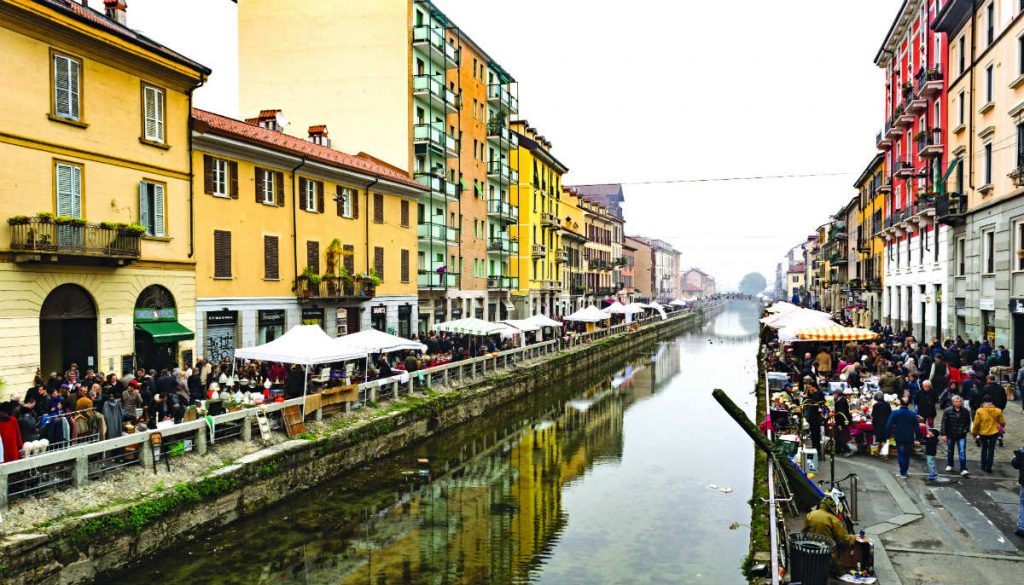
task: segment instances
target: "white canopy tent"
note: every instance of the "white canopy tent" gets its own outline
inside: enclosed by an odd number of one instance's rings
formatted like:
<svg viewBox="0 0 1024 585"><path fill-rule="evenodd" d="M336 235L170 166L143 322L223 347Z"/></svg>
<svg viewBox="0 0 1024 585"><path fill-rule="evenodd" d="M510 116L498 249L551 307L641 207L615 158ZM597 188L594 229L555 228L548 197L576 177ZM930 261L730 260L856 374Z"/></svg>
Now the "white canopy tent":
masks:
<svg viewBox="0 0 1024 585"><path fill-rule="evenodd" d="M672 301L668 304L675 306L685 307L687 305L687 301L681 299L677 299Z"/></svg>
<svg viewBox="0 0 1024 585"><path fill-rule="evenodd" d="M542 327L561 327L562 323L558 321L552 319L542 314L539 313L524 320L537 324Z"/></svg>
<svg viewBox="0 0 1024 585"><path fill-rule="evenodd" d="M541 329L542 326L529 320L505 320L500 322L507 325L508 325L524 333L529 332L537 331ZM523 347L526 345L526 335L520 335L520 346Z"/></svg>
<svg viewBox="0 0 1024 585"><path fill-rule="evenodd" d="M772 328L779 329L802 326L810 327L819 326L826 326L834 324L831 316L827 313L801 308L795 308L795 309L767 317L760 321Z"/></svg>
<svg viewBox="0 0 1024 585"><path fill-rule="evenodd" d="M481 336L497 335L508 336L518 334L519 330L503 323L490 322L475 318L470 317L441 323L434 325L433 329L437 331L453 333L460 333Z"/></svg>
<svg viewBox="0 0 1024 585"><path fill-rule="evenodd" d="M427 346L421 343L373 329L368 329L330 340L337 348L366 354L381 353L388 353L396 351L410 350L427 351Z"/></svg>
<svg viewBox="0 0 1024 585"><path fill-rule="evenodd" d="M601 310L607 313L612 314L626 314L625 307L622 303L618 301L614 301L614 302L605 307Z"/></svg>
<svg viewBox="0 0 1024 585"><path fill-rule="evenodd" d="M663 307L658 303L653 301L646 306L657 311L663 320L667 320L667 316Z"/></svg>
<svg viewBox="0 0 1024 585"><path fill-rule="evenodd" d="M562 318L565 321L570 321L590 323L595 323L606 320L610 318L609 314L599 309L593 305L590 305L575 312L570 315Z"/></svg>

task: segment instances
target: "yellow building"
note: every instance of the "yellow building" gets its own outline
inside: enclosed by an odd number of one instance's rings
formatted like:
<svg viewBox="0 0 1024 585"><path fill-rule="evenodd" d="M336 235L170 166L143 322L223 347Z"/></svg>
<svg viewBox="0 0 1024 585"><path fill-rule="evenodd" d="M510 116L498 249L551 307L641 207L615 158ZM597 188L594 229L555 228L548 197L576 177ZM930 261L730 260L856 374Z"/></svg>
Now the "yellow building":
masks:
<svg viewBox="0 0 1024 585"><path fill-rule="evenodd" d="M584 251L586 240L584 214L581 204L582 199L576 190L568 187L563 187L560 194L561 230L561 249L555 259L561 267L561 296L554 312L562 317L585 307L585 294L586 290L584 277L586 269L584 258Z"/></svg>
<svg viewBox="0 0 1024 585"><path fill-rule="evenodd" d="M337 147L348 152L368 152L408 172L429 189L417 202L417 254L420 330L428 330L434 322L470 316L486 318L508 317L510 291L517 287L510 269L516 255L509 227L513 218L509 204L511 185L517 182L515 151L507 121L519 111L514 79L429 0L394 0L383 2L340 0L316 3L316 10L298 9L292 0L248 0L239 4L240 106L245 113L281 107L298 130L323 123L337 131ZM326 70L323 62L345 64Z"/></svg>
<svg viewBox="0 0 1024 585"><path fill-rule="evenodd" d="M891 190L885 171L885 153L879 153L872 160L853 185L858 192L858 215L859 223L856 236L856 271L851 271L852 288L866 314L860 322L870 324L877 319L881 319L885 241L879 236L884 226L885 195Z"/></svg>
<svg viewBox="0 0 1024 585"><path fill-rule="evenodd" d="M328 129L322 125L312 126L306 140L281 133L281 111L269 110L245 122L194 109L195 227L196 240L197 352L215 361L230 355L235 347L268 342L296 324L318 324L333 336L371 328L409 337L417 320L417 289L414 262L417 240L413 216L417 199L426 189L403 173L366 155L352 156L330 148Z"/></svg>
<svg viewBox="0 0 1024 585"><path fill-rule="evenodd" d="M518 290L512 295L518 316L525 317L539 313L550 314L555 310L557 300L562 294L562 276L558 262L562 244L560 204L562 175L569 169L551 154L551 144L524 120L512 122L511 128L518 140L519 181L512 187L512 204L518 206L519 216L513 235L518 238L519 245L518 266L513 268L518 279Z"/></svg>
<svg viewBox="0 0 1024 585"><path fill-rule="evenodd" d="M586 266L585 283L586 289L585 303L590 304L599 304L603 300L616 294L618 288L613 282L614 257L612 248L613 232L616 222L603 205L585 199L580 203L584 213L584 230L587 238L584 251L584 259Z"/></svg>
<svg viewBox="0 0 1024 585"><path fill-rule="evenodd" d="M4 160L0 188L7 196L0 199L0 277L5 295L0 316L0 378L19 390L30 384L38 366L46 374L77 363L80 369L119 372L134 365L159 368L190 360L195 314L194 245L190 223L189 106L191 92L205 80L210 70L125 27L123 5L103 15L77 3L48 0L0 0L0 70L5 80L0 118L0 160Z"/></svg>

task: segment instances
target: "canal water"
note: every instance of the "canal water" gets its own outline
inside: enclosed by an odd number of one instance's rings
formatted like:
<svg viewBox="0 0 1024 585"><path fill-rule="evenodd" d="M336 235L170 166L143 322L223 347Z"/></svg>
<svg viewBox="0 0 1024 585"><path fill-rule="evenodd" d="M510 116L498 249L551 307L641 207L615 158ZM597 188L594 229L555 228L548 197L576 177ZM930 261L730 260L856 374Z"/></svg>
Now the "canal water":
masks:
<svg viewBox="0 0 1024 585"><path fill-rule="evenodd" d="M750 441L710 396L718 386L753 415L758 306L734 300L725 311L699 329L625 357L615 370L570 388L553 388L508 405L502 411L455 428L396 455L307 492L293 494L280 505L173 550L116 580L120 585L188 584L429 584L506 585L743 583L739 567L747 549L753 448Z"/></svg>

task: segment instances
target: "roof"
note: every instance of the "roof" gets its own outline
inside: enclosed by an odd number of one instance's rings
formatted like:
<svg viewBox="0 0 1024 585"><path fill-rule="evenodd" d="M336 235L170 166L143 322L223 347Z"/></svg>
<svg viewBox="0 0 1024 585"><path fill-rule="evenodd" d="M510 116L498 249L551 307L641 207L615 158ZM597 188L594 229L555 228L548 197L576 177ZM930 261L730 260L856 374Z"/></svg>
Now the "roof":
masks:
<svg viewBox="0 0 1024 585"><path fill-rule="evenodd" d="M106 15L72 0L32 0L38 4L47 7L104 31L119 37L192 69L205 75L209 75L212 71L207 67L133 30L106 17Z"/></svg>
<svg viewBox="0 0 1024 585"><path fill-rule="evenodd" d="M787 272L790 273L803 273L805 270L805 264L801 263L790 266Z"/></svg>
<svg viewBox="0 0 1024 585"><path fill-rule="evenodd" d="M901 6L888 30L881 46L876 54L874 61L877 66L883 66L882 55L886 52L892 53L892 51L887 48L902 18L903 19L908 6L909 0L903 0Z"/></svg>
<svg viewBox="0 0 1024 585"><path fill-rule="evenodd" d="M529 150L537 156L548 161L551 165L559 168L561 173L568 172L568 168L549 152L545 149L541 148L538 142L518 132L513 131L518 137L520 146Z"/></svg>
<svg viewBox="0 0 1024 585"><path fill-rule="evenodd" d="M885 155L884 152L880 152L871 159L868 165L854 183L853 187L859 189L874 173L882 163Z"/></svg>
<svg viewBox="0 0 1024 585"><path fill-rule="evenodd" d="M368 155L354 156L303 139L195 108L192 111L193 120L197 121L196 130L202 132L212 130L218 133L228 135L240 140L264 146L295 155L307 157L324 163L336 165L358 172L368 173L425 191L426 187L415 181L402 171L374 159Z"/></svg>
<svg viewBox="0 0 1024 585"><path fill-rule="evenodd" d="M686 271L687 272L695 272L700 274L704 276L710 276L705 272L698 268L691 268Z"/></svg>
<svg viewBox="0 0 1024 585"><path fill-rule="evenodd" d="M571 185L582 194L586 196L618 196L618 200L624 200L621 184L593 184L589 185Z"/></svg>

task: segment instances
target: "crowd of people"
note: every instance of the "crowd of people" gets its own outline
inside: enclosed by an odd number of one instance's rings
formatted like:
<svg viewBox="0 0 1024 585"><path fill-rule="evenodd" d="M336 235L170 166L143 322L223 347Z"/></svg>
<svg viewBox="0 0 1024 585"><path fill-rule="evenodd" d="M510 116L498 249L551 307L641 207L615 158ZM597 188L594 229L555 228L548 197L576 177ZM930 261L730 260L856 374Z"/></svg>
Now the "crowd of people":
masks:
<svg viewBox="0 0 1024 585"><path fill-rule="evenodd" d="M873 341L816 344L809 342L782 343L768 333L767 371L784 374L786 380L771 397L771 424L785 425L787 421L799 421L789 430L802 438L805 434L819 455L848 456L861 451L880 457L887 457L890 444L895 447L898 478L908 479L913 455L923 455L925 481L934 481L940 478L939 445L945 445L945 473L968 477L975 469L986 475L993 473L996 459L1009 460L1012 453L1001 455L1007 423L1005 414L1013 399L1022 400L1019 407L1024 409L1024 359L1017 370L1012 370L1009 350L986 340L952 339L921 342L906 331L895 332L876 323L872 328L879 336ZM1021 486L1020 517L1016 534L1024 538L1024 471L1018 473Z"/></svg>

